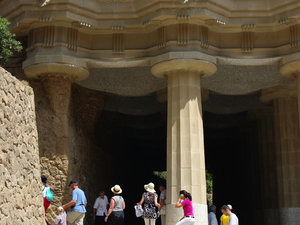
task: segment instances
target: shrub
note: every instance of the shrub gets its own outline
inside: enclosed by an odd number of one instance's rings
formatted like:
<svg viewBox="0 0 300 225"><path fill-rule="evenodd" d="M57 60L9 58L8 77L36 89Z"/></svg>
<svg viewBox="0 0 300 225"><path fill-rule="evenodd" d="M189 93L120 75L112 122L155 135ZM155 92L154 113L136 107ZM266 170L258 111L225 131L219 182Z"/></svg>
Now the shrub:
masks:
<svg viewBox="0 0 300 225"><path fill-rule="evenodd" d="M8 27L10 23L6 18L0 18L0 66L4 66L5 64L9 59L15 52L19 52L22 50L22 46L20 42L16 40L15 39L15 35L10 32L8 28Z"/></svg>

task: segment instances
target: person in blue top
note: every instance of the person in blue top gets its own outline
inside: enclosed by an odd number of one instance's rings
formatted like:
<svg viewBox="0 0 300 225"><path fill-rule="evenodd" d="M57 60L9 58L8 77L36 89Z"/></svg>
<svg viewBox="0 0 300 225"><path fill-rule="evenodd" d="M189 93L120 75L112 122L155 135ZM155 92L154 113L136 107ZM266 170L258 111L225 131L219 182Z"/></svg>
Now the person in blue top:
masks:
<svg viewBox="0 0 300 225"><path fill-rule="evenodd" d="M72 200L66 204L62 206L65 209L71 207L71 213L70 211L67 215L67 220L69 225L83 225L84 217L85 217L87 201L86 197L84 193L78 186L78 185L77 181L73 180L72 180L69 185L69 186L72 190Z"/></svg>

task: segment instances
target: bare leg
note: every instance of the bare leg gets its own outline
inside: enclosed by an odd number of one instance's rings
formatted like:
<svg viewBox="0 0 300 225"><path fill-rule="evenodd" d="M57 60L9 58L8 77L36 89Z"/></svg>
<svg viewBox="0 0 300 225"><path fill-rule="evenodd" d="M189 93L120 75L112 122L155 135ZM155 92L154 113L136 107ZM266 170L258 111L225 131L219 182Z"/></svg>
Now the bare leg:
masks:
<svg viewBox="0 0 300 225"><path fill-rule="evenodd" d="M45 216L45 220L48 225L50 225L50 223L46 215Z"/></svg>

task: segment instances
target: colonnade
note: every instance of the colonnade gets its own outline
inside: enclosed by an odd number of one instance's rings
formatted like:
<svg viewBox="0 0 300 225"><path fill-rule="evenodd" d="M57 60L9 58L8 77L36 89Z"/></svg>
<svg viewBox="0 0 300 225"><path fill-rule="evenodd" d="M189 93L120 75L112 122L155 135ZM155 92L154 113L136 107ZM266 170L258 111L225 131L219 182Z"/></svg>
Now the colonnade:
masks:
<svg viewBox="0 0 300 225"><path fill-rule="evenodd" d="M168 80L168 93L167 164L168 176L167 225L174 224L178 219L178 213L174 208L180 188L190 190L195 198L193 202L197 219L196 224L207 225L206 215L205 170L203 134L203 123L201 101L200 80L202 76L212 75L216 70L214 62L210 57L196 59L170 59L154 64L151 70L155 76L164 77ZM300 219L299 215L300 205L299 199L300 185L300 146L299 123L299 103L300 89L295 85L265 89L261 93L261 101L269 107L260 111L257 135L259 145L255 165L260 173L252 176L259 176L258 189L259 194L256 206L262 210L257 215L257 223L285 225L296 225ZM293 77L299 80L298 65L293 60L291 64L286 58L285 63L281 65L280 70L283 76Z"/></svg>
<svg viewBox="0 0 300 225"><path fill-rule="evenodd" d="M167 188L168 192L167 201L167 225L174 225L181 216L174 206L178 198L178 193L182 188L192 193L195 216L197 221L195 225L207 225L207 211L205 165L202 110L201 99L201 77L213 75L216 71L216 58L205 54L186 53L168 53L154 58L151 63L151 72L157 77L167 80L168 86L168 114L167 137ZM260 146L258 156L260 160L256 165L260 168L260 187L263 212L264 224L295 225L300 221L300 148L298 99L299 101L300 91L296 86L279 87L262 90L261 101L269 105L269 111L259 117L259 132ZM59 126L57 139L58 152L65 155L70 147L68 137L68 113L71 83L87 77L89 72L86 68L70 64L41 63L37 65L24 62L25 74L30 78L41 79L47 94L51 108L57 117ZM289 62L285 62L279 71L284 75L293 75L298 81L298 64L292 63L289 67Z"/></svg>

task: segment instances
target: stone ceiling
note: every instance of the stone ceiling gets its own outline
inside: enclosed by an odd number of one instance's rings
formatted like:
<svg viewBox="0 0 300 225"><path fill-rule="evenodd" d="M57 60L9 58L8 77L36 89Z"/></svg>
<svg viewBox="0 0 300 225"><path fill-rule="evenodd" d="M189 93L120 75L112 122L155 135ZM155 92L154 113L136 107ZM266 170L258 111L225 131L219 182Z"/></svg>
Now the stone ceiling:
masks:
<svg viewBox="0 0 300 225"><path fill-rule="evenodd" d="M265 88L276 86L282 84L290 84L296 82L293 80L285 78L279 73L276 65L250 66L226 65L218 65L216 74L202 79L201 87L223 95L244 95L253 93ZM123 96L144 96L167 87L166 81L155 77L151 74L150 67L138 67L134 68L103 68L91 69L89 78L78 83L79 84L84 87Z"/></svg>
<svg viewBox="0 0 300 225"><path fill-rule="evenodd" d="M201 80L201 87L210 90L209 96L207 101L203 102L203 111L219 114L233 114L247 111L252 108L258 107L262 104L259 99L260 89L285 84L293 85L296 81L281 76L276 65L254 65L250 66L232 65L225 65L219 64L217 70L216 74ZM137 67L135 68L102 68L92 69L89 78L78 83L80 85L84 87L110 93L106 99L106 110L111 111L115 111L123 114L134 115L147 115L164 111L166 106L157 102L154 92L160 90L168 88L166 80L156 78L151 74L150 67Z"/></svg>

